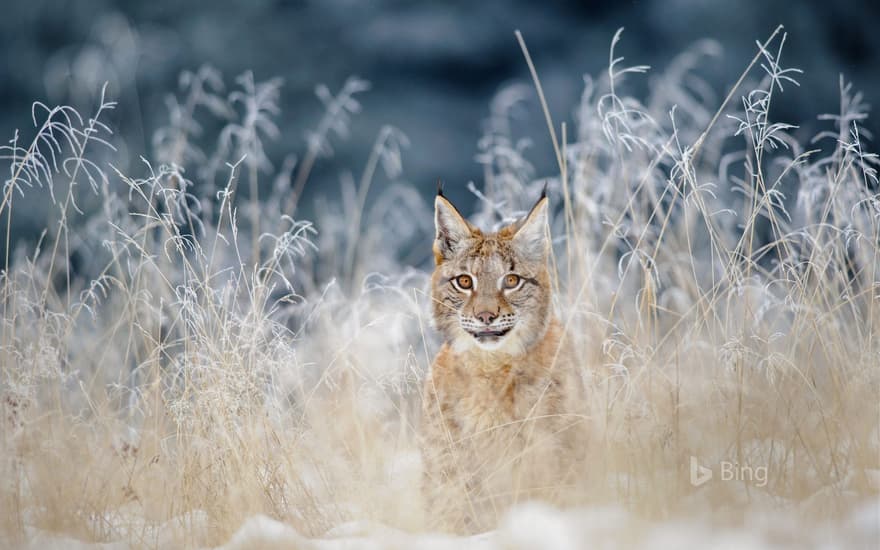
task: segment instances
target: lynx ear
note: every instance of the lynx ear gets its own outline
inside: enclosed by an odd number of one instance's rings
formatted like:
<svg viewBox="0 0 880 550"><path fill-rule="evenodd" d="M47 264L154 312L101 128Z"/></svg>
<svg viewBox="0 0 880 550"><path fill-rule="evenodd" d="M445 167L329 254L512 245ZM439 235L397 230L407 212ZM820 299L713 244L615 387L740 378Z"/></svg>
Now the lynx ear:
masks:
<svg viewBox="0 0 880 550"><path fill-rule="evenodd" d="M513 238L514 247L520 254L535 261L545 261L549 254L550 246L548 219L548 200L545 192L533 207L525 218L516 224L516 228Z"/></svg>
<svg viewBox="0 0 880 550"><path fill-rule="evenodd" d="M444 260L450 258L461 242L472 235L473 228L450 202L442 195L442 190L438 188L438 193L435 199L435 226L436 232L434 246L435 261L438 265Z"/></svg>

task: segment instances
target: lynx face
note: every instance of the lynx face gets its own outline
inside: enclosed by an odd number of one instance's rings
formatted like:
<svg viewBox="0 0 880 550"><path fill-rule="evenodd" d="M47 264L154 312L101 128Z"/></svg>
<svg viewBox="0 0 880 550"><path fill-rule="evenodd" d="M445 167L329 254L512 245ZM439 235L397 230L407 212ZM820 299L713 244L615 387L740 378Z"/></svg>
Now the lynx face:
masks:
<svg viewBox="0 0 880 550"><path fill-rule="evenodd" d="M550 280L547 264L550 247L547 222L547 198L543 196L524 219L493 233L484 233L467 222L447 199L439 192L435 202L436 235L434 245L436 266L432 279L432 292L435 324L454 349L462 351L472 348L500 351L515 355L524 353L545 334L550 312Z"/></svg>

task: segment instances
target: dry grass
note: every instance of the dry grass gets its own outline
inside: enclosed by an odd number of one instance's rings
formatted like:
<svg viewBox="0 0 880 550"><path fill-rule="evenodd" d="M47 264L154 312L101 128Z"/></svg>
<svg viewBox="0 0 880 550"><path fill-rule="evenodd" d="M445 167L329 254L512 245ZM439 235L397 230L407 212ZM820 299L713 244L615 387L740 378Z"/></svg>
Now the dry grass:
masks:
<svg viewBox="0 0 880 550"><path fill-rule="evenodd" d="M312 168L347 126L366 84L353 79L335 96L320 90L327 112L300 163L285 162L270 185L258 178L274 176L261 142L274 136L280 82L256 83L246 74L228 96L217 73L207 69L185 76L169 125L157 134L152 159L136 178L113 170L110 129L101 123L108 101L89 119L68 108L35 109L36 136L27 146L17 137L3 154L10 169L0 210L9 223L19 189L40 185L58 208L38 247L7 257L2 277L0 541L23 546L42 533L57 533L87 541L119 541L140 547L217 545L227 541L246 519L262 513L315 537L345 522L369 520L417 533L424 528L416 436L420 385L437 344L427 315L426 266L431 228L430 207L407 185L390 185L371 203L366 198L374 178L398 181L405 138L394 128L383 129L357 182L343 178L340 200L317 203L315 224L296 219L295 207ZM619 506L644 523L689 518L706 525L749 529L791 544L816 543L820 526L845 537L858 510L876 505L880 483L880 336L878 313L880 210L875 155L867 153L859 126L867 107L842 79L840 112L823 117L828 129L810 141L771 117L772 105L798 74L781 63L784 34L775 32L724 102L713 97L699 78L699 64L718 47L701 43L654 77L643 101L624 95L625 81L647 68L625 67L612 48L608 72L587 82L572 124L557 127L544 105L561 174L549 179L556 240L557 308L581 357L590 395L590 434L575 504L590 509ZM503 223L527 208L545 180L535 178L522 140L510 133L510 116L530 92L513 86L494 100L478 156L486 171L476 220L487 227ZM229 120L212 155L198 149L199 120L213 116ZM716 479L697 489L688 480L691 457L715 470ZM766 467L766 481L719 479L724 461L744 472ZM615 543L632 544L638 534L629 531Z"/></svg>

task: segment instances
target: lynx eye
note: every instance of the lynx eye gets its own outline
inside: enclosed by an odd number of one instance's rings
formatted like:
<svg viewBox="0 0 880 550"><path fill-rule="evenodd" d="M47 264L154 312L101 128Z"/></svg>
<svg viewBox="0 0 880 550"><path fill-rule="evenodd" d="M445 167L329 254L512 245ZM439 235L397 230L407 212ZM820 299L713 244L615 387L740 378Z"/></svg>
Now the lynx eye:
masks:
<svg viewBox="0 0 880 550"><path fill-rule="evenodd" d="M521 282L521 277L515 274L507 274L503 279L502 285L504 289L513 289L519 286Z"/></svg>
<svg viewBox="0 0 880 550"><path fill-rule="evenodd" d="M473 286L473 278L469 275L463 274L458 276L453 279L456 287L461 290L470 290Z"/></svg>

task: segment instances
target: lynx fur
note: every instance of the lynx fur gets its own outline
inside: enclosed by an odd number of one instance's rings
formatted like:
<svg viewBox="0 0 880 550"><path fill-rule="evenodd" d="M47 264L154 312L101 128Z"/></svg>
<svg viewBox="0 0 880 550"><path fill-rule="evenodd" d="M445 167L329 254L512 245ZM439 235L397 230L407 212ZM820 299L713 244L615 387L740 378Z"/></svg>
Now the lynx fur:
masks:
<svg viewBox="0 0 880 550"><path fill-rule="evenodd" d="M545 192L525 218L490 234L469 224L439 190L435 202L436 235L433 247L436 265L431 284L434 324L445 340L435 359L424 388L421 433L425 471L423 485L429 515L437 528L466 532L490 528L509 504L528 499L559 500L575 472L582 437L578 436L582 422L582 382L567 346L563 327L553 312L549 255L548 199Z"/></svg>

